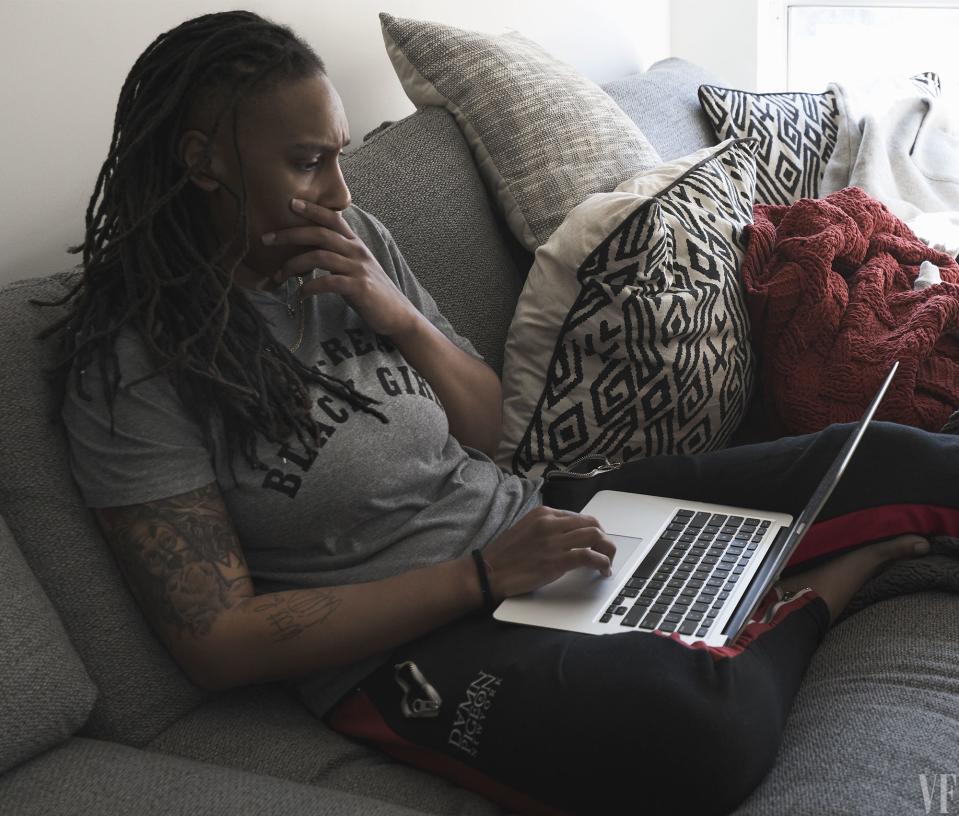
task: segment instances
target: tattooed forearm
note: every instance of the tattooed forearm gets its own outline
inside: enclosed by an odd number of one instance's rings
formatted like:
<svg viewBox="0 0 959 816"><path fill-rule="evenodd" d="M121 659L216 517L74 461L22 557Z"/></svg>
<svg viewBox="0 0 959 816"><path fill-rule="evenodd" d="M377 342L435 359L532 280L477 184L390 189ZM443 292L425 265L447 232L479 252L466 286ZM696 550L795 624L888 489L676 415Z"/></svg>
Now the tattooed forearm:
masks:
<svg viewBox="0 0 959 816"><path fill-rule="evenodd" d="M341 604L342 600L330 592L319 589L296 590L262 596L262 600L258 599L250 607L252 611L265 616L271 630L270 638L274 643L293 639L315 624L325 621Z"/></svg>
<svg viewBox="0 0 959 816"><path fill-rule="evenodd" d="M217 615L254 596L253 584L239 543L215 483L182 495L138 505L98 510L98 516L128 583L150 620L167 634L182 638L194 638L208 634Z"/></svg>

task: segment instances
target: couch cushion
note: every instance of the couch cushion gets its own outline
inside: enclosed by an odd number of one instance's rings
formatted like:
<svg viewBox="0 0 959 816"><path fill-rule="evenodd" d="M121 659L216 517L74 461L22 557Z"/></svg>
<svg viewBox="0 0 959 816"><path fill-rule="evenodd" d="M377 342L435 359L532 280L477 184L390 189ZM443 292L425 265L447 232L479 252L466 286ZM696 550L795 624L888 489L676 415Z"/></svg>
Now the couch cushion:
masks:
<svg viewBox="0 0 959 816"><path fill-rule="evenodd" d="M293 813L314 816L416 816L423 812L369 797L311 786L138 749L116 743L75 737L0 777L0 812L20 816L66 816L71 813L104 816L170 816L174 814L202 814L206 816L288 816ZM454 814L466 811L446 811Z"/></svg>
<svg viewBox="0 0 959 816"><path fill-rule="evenodd" d="M947 801L940 812L939 775L958 773L959 740L959 595L924 591L879 602L860 611L830 629L811 662L793 706L775 765L767 777L736 812L734 816L763 816L770 813L788 813L792 816L818 816L825 813L889 814L954 812L955 802ZM925 777L932 806L924 806L922 773Z"/></svg>
<svg viewBox="0 0 959 816"><path fill-rule="evenodd" d="M149 749L255 772L361 795L425 812L449 814L501 814L500 808L477 794L439 777L397 762L380 751L338 734L318 719L291 692L284 691L282 684L265 684L231 691L198 708L172 726L149 745Z"/></svg>
<svg viewBox="0 0 959 816"><path fill-rule="evenodd" d="M0 774L17 764L59 743L78 730L87 719L96 698L97 690L69 640L61 621L20 552L4 520L0 518L0 667Z"/></svg>
<svg viewBox="0 0 959 816"><path fill-rule="evenodd" d="M430 293L457 332L467 337L494 370L501 373L505 340L513 310L531 259L493 210L469 150L452 116L442 108L428 107L384 129L378 135L345 156L341 166L356 203L380 219L390 231L419 281Z"/></svg>
<svg viewBox="0 0 959 816"><path fill-rule="evenodd" d="M591 193L609 191L622 181L659 163L659 158L649 141L615 103L596 85L516 31L497 37L430 22L397 18L380 13L387 50L406 93L417 106L434 105L446 107L454 115L475 154L477 165L517 238L531 251L546 241L567 213Z"/></svg>
<svg viewBox="0 0 959 816"><path fill-rule="evenodd" d="M148 626L90 512L84 505L68 469L68 446L62 425L50 422L57 418L59 403L42 373L59 357L55 342L35 340L36 333L64 314L62 307L40 307L27 302L32 298L50 300L67 295L66 272L49 277L14 283L0 290L0 381L3 395L0 414L0 506L26 560L58 612L74 646L101 693L81 734L142 745L205 698L189 681Z"/></svg>
<svg viewBox="0 0 959 816"><path fill-rule="evenodd" d="M575 208L546 244L538 250L510 328L503 375L503 429L495 462L508 471L534 478L588 454L601 454L624 461L635 457L695 453L723 448L746 414L753 385L754 362L739 271L743 255L745 226L751 222L756 140L733 140L716 147L706 148L623 183L614 192L594 195Z"/></svg>
<svg viewBox="0 0 959 816"><path fill-rule="evenodd" d="M669 161L717 143L714 132L699 102L698 89L701 84L716 84L720 80L706 69L680 58L668 58L653 64L647 71L631 75L603 85L604 89L648 138L664 161Z"/></svg>

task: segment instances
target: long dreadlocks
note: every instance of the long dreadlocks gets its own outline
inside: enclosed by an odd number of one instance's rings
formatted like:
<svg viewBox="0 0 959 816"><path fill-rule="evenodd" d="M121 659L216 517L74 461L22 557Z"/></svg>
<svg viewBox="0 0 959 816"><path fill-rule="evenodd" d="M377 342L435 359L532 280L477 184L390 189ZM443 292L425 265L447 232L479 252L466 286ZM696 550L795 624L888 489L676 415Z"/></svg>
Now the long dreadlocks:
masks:
<svg viewBox="0 0 959 816"><path fill-rule="evenodd" d="M317 446L318 432L305 382L315 382L384 422L389 420L371 406L379 402L354 390L353 385L300 362L272 334L265 319L232 281L239 258L226 270L221 265L231 243L240 237L243 257L248 249L245 181L239 193L227 190L239 205L234 235L220 247L211 246L210 236L198 223L196 194L187 169L177 161L177 142L192 104L218 100L210 144L225 114L232 117L233 144L241 169L235 111L240 99L280 82L326 72L320 57L290 30L244 10L198 16L159 36L137 59L120 92L111 145L87 209L85 242L68 250L83 255L81 279L64 298L38 304L57 307L72 300L68 314L38 334L41 340L62 329L65 357L51 372L61 403L72 371L79 397L92 399L83 386L83 370L95 359L99 365L113 433L113 407L121 375L114 341L125 324L138 329L157 367L125 388L164 372L203 431L205 444L215 462L214 421L222 421L231 469L238 449L252 468L267 468L257 454L256 431L280 444L295 434L301 444Z"/></svg>

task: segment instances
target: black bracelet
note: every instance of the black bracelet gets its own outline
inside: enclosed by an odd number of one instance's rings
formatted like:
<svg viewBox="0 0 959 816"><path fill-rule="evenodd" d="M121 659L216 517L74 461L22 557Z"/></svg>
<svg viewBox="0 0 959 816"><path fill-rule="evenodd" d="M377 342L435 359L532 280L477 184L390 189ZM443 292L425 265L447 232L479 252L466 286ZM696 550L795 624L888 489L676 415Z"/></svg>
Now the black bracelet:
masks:
<svg viewBox="0 0 959 816"><path fill-rule="evenodd" d="M483 596L485 609L491 614L495 611L497 605L494 601L486 569L486 564L480 549L472 549L472 555L476 564Z"/></svg>

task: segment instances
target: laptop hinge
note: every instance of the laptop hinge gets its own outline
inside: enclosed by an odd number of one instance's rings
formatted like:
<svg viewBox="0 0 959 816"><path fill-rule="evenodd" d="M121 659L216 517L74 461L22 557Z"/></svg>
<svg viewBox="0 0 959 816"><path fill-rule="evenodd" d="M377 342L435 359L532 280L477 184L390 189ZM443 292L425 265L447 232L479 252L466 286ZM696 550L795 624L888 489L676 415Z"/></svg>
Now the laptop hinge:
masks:
<svg viewBox="0 0 959 816"><path fill-rule="evenodd" d="M763 587L772 586L774 580L768 580L770 573L774 570L777 559L776 554L780 552L791 529L791 524L781 528L767 550L762 564L753 577L747 590L740 599L733 614L727 622L722 631L728 642L736 637L742 628L754 613L765 594Z"/></svg>

